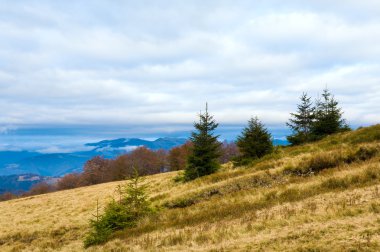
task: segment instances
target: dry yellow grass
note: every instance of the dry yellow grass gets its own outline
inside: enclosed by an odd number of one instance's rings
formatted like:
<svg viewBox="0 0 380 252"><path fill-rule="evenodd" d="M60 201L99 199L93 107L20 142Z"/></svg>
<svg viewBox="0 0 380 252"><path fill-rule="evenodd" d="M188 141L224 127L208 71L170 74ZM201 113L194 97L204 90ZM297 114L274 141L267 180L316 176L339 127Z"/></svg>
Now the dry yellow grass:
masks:
<svg viewBox="0 0 380 252"><path fill-rule="evenodd" d="M88 221L96 211L97 200L99 200L99 205L104 206L109 199L115 195L115 187L122 182L112 182L104 184L86 187L23 198L5 202L0 202L0 251L55 251L59 250L68 251L81 251L83 246L82 238L88 227ZM154 176L148 182L161 191L167 190L167 182L170 182L174 174L167 173Z"/></svg>
<svg viewBox="0 0 380 252"><path fill-rule="evenodd" d="M379 125L354 132L333 136L320 142L304 146L281 149L275 154L260 161L250 167L233 169L227 166L217 173L186 184L177 184L173 180L177 173L167 173L147 177L145 182L150 186L150 194L155 204L162 207L160 212L141 221L136 228L117 233L114 238L104 245L90 248L89 251L380 251L380 127ZM96 201L103 207L113 194L116 187L121 181L64 191L5 202L0 202L0 251L83 251L83 238L88 229L88 221L96 211ZM324 157L329 167L318 173L299 176L288 173L316 161L324 163ZM361 147L367 150L379 150L379 152L353 160L351 155L356 155Z"/></svg>

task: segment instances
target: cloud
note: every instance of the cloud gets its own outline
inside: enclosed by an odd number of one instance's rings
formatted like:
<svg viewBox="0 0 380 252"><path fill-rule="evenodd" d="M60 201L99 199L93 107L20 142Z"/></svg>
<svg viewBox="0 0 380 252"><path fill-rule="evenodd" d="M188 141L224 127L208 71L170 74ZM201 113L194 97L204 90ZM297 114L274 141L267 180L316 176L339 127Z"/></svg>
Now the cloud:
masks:
<svg viewBox="0 0 380 252"><path fill-rule="evenodd" d="M70 153L82 151L89 151L93 149L91 147L87 146L79 145L79 144L76 146L48 146L44 148L35 150L35 152L42 153L42 154L61 153Z"/></svg>
<svg viewBox="0 0 380 252"><path fill-rule="evenodd" d="M8 133L17 129L17 127L13 126L6 125L8 126L1 126L0 124L0 135L3 134L8 134Z"/></svg>
<svg viewBox="0 0 380 252"><path fill-rule="evenodd" d="M193 1L189 2L167 1L117 1L112 4L106 1L79 1L64 3L38 0L10 2L0 7L0 109L0 125L50 124L83 125L104 124L134 125L191 124L206 101L218 121L225 124L243 124L252 116L257 115L271 125L283 126L290 112L294 110L300 94L305 90L315 97L327 85L340 101L348 121L354 124L372 124L380 121L380 113L377 100L380 94L380 5L378 1L304 1L277 1L271 0L263 2L241 1Z"/></svg>
<svg viewBox="0 0 380 252"><path fill-rule="evenodd" d="M0 151L22 151L22 149L18 147L7 144L0 144Z"/></svg>

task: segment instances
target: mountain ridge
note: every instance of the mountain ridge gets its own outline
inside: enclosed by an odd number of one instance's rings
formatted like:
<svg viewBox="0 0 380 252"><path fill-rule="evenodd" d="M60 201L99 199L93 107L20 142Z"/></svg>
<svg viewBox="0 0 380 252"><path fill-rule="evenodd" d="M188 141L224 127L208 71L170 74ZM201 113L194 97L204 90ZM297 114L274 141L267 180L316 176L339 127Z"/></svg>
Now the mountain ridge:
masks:
<svg viewBox="0 0 380 252"><path fill-rule="evenodd" d="M185 143L187 140L183 138L159 138L153 141L136 138L118 138L120 139L108 140L104 140L94 143L86 143L85 146L94 147L92 150L86 151L80 151L68 153L52 153L44 154L36 152L22 151L8 151L0 152L0 176L31 173L43 176L61 176L73 172L80 172L82 169L85 162L95 156L103 156L106 158L113 158L119 155L126 153L140 146L144 146L150 149L155 150L161 149L169 150L174 147Z"/></svg>
<svg viewBox="0 0 380 252"><path fill-rule="evenodd" d="M8 192L15 194L20 194L26 192L34 185L43 182L49 183L53 183L58 179L52 177L42 176L35 174L27 173L29 174L21 174L4 176L0 176L0 194L2 194Z"/></svg>
<svg viewBox="0 0 380 252"><path fill-rule="evenodd" d="M6 185L7 178L3 176L33 174L44 177L59 177L69 173L80 173L86 161L96 156L102 156L105 158L114 158L119 155L127 153L140 146L144 146L150 149L155 150L162 149L169 150L174 147L184 144L188 140L184 138L165 137L161 137L154 140L148 140L137 138L121 138L109 140L104 140L92 143L86 143L85 146L94 148L88 151L80 151L69 153L54 153L42 154L37 152L19 151L8 151L0 152L0 191L24 191L29 189L35 183L30 183L29 187L24 185L16 186L13 188ZM286 141L274 139L274 145L285 145ZM20 185L15 182L14 185Z"/></svg>
<svg viewBox="0 0 380 252"><path fill-rule="evenodd" d="M184 143L188 140L181 138L173 138L163 137L152 141L136 138L122 138L111 140L105 140L98 142L85 144L85 146L94 147L91 151L81 151L69 153L54 153L42 154L37 152L27 151L6 151L0 152L0 194L6 192L19 193L27 191L36 183L48 180L51 177L59 177L69 173L80 173L86 161L96 156L102 156L106 158L114 158L119 155L127 153L140 146L144 146L153 150L162 149L168 150ZM34 181L18 181L18 176L28 176L30 175L39 176L41 179Z"/></svg>

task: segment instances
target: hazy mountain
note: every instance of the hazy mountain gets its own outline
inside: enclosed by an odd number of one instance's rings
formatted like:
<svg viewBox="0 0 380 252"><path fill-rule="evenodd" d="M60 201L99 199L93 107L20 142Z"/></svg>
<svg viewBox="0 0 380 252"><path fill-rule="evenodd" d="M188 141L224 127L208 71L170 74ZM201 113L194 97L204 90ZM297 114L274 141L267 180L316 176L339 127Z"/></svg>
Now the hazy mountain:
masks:
<svg viewBox="0 0 380 252"><path fill-rule="evenodd" d="M159 138L153 141L146 140L135 138L123 138L112 140L105 140L95 143L89 143L85 145L95 147L95 150L99 150L107 148L115 150L120 149L126 150L134 148L140 146L144 146L150 149L155 150L162 149L169 150L174 147L185 143L188 139L180 138L171 138L167 137L163 138Z"/></svg>
<svg viewBox="0 0 380 252"><path fill-rule="evenodd" d="M54 178L41 176L34 174L21 174L19 175L0 176L0 194L4 193L5 192L10 192L16 194L17 194L28 191L32 186L36 184L44 181L48 183L51 183L57 180Z"/></svg>
<svg viewBox="0 0 380 252"><path fill-rule="evenodd" d="M100 155L106 158L113 158L117 156L131 151L140 146L144 146L153 150L163 149L168 150L174 147L182 144L186 142L186 139L182 138L161 138L151 141L135 138L128 139L124 138L112 140L105 140L95 143L89 143L84 146L93 147L93 149L89 151L76 152L70 153L63 153L43 154L35 152L21 151L6 151L0 152L0 176L19 174L29 174L27 173L37 174L43 176L60 176L74 172L81 172L86 161L95 156Z"/></svg>
<svg viewBox="0 0 380 252"><path fill-rule="evenodd" d="M66 153L48 154L40 155L24 159L23 159L18 163L21 174L22 173L28 172L45 176L60 176L64 175L68 173L77 172L81 172L84 165L86 161L99 154L100 153L85 152L87 153Z"/></svg>
<svg viewBox="0 0 380 252"><path fill-rule="evenodd" d="M43 176L62 176L68 173L77 172L81 172L86 161L95 156L100 155L106 158L113 158L117 156L131 151L140 146L144 146L150 149L155 150L162 149L169 150L174 147L184 144L187 140L183 138L159 138L153 141L136 138L123 138L111 140L105 140L98 142L85 144L85 146L93 148L91 150L87 151L68 153L63 153L43 154L35 152L21 151L6 151L0 152L0 176L19 174L37 174ZM288 141L276 139L274 141L274 145L286 145Z"/></svg>
<svg viewBox="0 0 380 252"><path fill-rule="evenodd" d="M36 152L22 151L0 151L0 167L3 167L4 165L14 163L19 161L22 159L31 157L36 156L41 154Z"/></svg>

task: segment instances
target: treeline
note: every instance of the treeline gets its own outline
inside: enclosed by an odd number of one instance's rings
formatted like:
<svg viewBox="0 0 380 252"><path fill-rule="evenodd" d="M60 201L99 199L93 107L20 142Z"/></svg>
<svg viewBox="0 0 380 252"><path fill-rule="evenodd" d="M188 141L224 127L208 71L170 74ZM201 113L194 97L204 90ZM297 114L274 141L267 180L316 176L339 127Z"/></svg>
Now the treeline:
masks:
<svg viewBox="0 0 380 252"><path fill-rule="evenodd" d="M184 170L176 179L180 181L187 181L216 172L222 164L232 161L235 166L247 165L253 161L274 152L273 138L263 123L256 117L252 117L235 142L218 142L218 136L213 134L218 125L213 116L209 114L207 104L205 112L199 114L199 121L194 124L194 129L188 142L169 151L162 150L154 151L144 147L139 147L133 151L113 159L105 159L100 156L95 157L85 163L82 173L67 174L52 185L43 182L32 187L30 191L21 196L27 196L97 184L107 182L121 180L132 177L136 169L140 176L155 174L160 172ZM286 137L291 145L298 145L318 140L328 135L349 130L349 126L342 117L343 112L336 100L329 90L325 89L320 97L313 102L307 94L303 93L297 106L297 112L291 113L291 117L286 124L292 130L292 134ZM0 196L0 200L12 199L17 196L7 193Z"/></svg>
<svg viewBox="0 0 380 252"><path fill-rule="evenodd" d="M314 104L311 99L305 92L300 98L300 103L297 107L297 112L291 113L291 117L287 123L287 126L293 131L292 135L288 136L287 139L292 145L296 145L318 140L328 135L349 130L351 129L342 117L343 113L342 109L338 106L338 102L327 88L322 92L322 96L316 99Z"/></svg>
<svg viewBox="0 0 380 252"><path fill-rule="evenodd" d="M8 200L16 198L42 194L55 191L70 189L102 183L121 180L132 177L136 169L140 176L150 175L170 171L184 170L186 166L188 157L191 151L192 145L190 141L180 146L174 147L170 151L160 150L155 151L144 147L139 147L131 152L119 156L114 159L106 159L100 156L96 156L85 163L82 173L71 173L66 175L61 178L54 184L43 182L36 184L28 191L18 196L9 192L0 195L0 201ZM220 163L226 163L230 161L238 155L238 148L235 143L226 141L221 143L219 151L221 154L219 160Z"/></svg>
<svg viewBox="0 0 380 252"><path fill-rule="evenodd" d="M301 102L297 107L297 111L292 113L287 125L292 130L292 134L286 138L291 145L298 145L318 140L328 135L349 130L351 130L346 122L342 117L343 113L337 101L328 89L324 89L322 95L313 102L307 94L303 93L301 97ZM215 172L219 169L220 165L219 159L221 154L217 151L219 147L218 136L213 134L218 124L208 112L207 103L205 113L199 115L199 122L194 123L195 130L192 134L190 139L193 145L192 150L187 161L185 172L176 179L178 180L189 181ZM273 152L274 149L272 136L262 122L256 117L252 117L237 139L236 144L238 148L239 154L232 159L235 166L248 165L253 161Z"/></svg>
<svg viewBox="0 0 380 252"><path fill-rule="evenodd" d="M175 147L169 151L161 150L154 151L144 147L139 147L129 153L119 156L114 159L106 159L100 156L97 156L87 161L83 169L82 173L67 174L60 179L55 186L57 190L73 189L74 188L102 183L127 179L132 177L136 171L141 176L151 175L164 172L182 170L186 168L188 158L192 149L192 143L188 142L180 146ZM220 156L218 162L222 163L226 163L238 155L238 147L233 143L224 142L220 144L219 150ZM38 184L31 189L31 193L35 192L35 189L42 186Z"/></svg>

